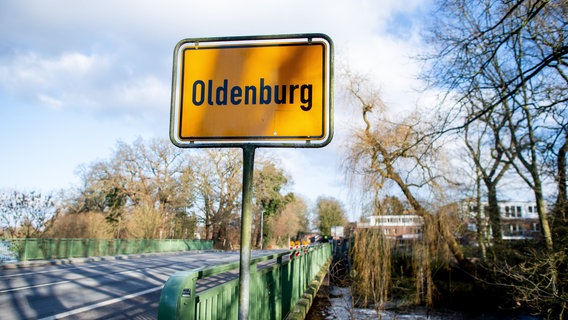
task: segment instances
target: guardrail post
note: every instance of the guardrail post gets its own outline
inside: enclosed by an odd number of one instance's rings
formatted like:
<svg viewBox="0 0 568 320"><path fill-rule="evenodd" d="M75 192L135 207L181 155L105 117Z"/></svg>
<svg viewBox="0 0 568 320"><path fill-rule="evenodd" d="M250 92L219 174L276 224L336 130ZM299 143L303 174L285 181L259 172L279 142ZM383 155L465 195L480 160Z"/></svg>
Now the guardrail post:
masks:
<svg viewBox="0 0 568 320"><path fill-rule="evenodd" d="M261 301L260 298L264 293L262 289L261 282L262 280L257 272L257 264L258 263L254 262L250 264L250 277L249 304L249 308L248 319L262 319L261 314L260 306L258 302Z"/></svg>
<svg viewBox="0 0 568 320"><path fill-rule="evenodd" d="M165 284L161 293L158 311L158 319L162 320L171 319L185 319L192 320L196 318L196 307L197 301L196 284L198 273L194 271L187 271L185 272L179 272L170 277Z"/></svg>
<svg viewBox="0 0 568 320"><path fill-rule="evenodd" d="M24 243L24 248L23 261L27 261L27 253L29 249L28 246L28 238L25 238Z"/></svg>
<svg viewBox="0 0 568 320"><path fill-rule="evenodd" d="M47 251L47 255L46 259L51 259L53 253L52 252L53 250L52 239L48 239L46 244L48 249Z"/></svg>

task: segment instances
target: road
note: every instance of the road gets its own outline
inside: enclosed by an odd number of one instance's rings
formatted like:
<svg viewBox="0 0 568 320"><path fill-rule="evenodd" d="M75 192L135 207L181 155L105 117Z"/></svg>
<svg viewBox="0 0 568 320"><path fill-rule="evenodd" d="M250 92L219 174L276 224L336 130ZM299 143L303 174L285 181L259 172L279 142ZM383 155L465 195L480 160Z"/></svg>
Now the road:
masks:
<svg viewBox="0 0 568 320"><path fill-rule="evenodd" d="M138 257L128 257L85 263L40 266L24 268L0 270L0 319L39 319L43 320L58 319L156 319L159 300L162 286L171 275L178 271L238 261L239 252L207 252L205 253L184 253ZM265 251L263 252L253 252L253 256L275 253L275 251ZM238 273L231 276L237 277Z"/></svg>

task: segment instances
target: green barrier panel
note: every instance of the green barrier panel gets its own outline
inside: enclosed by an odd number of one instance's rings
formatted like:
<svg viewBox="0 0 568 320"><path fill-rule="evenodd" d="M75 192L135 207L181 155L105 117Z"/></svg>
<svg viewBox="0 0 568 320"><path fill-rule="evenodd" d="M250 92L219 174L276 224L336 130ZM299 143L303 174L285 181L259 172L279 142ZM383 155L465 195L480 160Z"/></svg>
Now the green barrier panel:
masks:
<svg viewBox="0 0 568 320"><path fill-rule="evenodd" d="M168 252L199 250L210 250L214 247L212 241L179 239L72 239L58 239L29 238L25 239L0 239L2 241L10 244L10 249L16 256L19 261L60 259L90 257L134 254Z"/></svg>
<svg viewBox="0 0 568 320"><path fill-rule="evenodd" d="M256 258L251 260L250 276L250 292L249 319L272 319L277 320L285 318L291 311L319 272L329 263L332 251L330 243L314 247ZM238 319L239 283L238 276L239 262L235 262L218 266L189 270L178 272L169 278L165 284L161 294L158 312L158 319ZM197 285L197 281L207 278L214 283L200 291ZM230 279L219 284L220 274ZM295 256L295 252L301 252L300 256ZM287 259L289 255L293 256L291 260Z"/></svg>

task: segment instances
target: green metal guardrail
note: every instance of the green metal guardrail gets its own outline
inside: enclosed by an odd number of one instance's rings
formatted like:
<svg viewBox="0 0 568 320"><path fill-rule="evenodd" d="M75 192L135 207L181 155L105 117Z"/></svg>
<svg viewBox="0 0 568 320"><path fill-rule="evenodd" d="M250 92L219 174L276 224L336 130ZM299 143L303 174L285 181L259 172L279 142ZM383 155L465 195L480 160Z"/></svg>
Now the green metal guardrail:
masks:
<svg viewBox="0 0 568 320"><path fill-rule="evenodd" d="M182 251L197 250L210 250L213 246L212 241L175 239L58 239L36 238L30 238L26 239L4 239L0 241L9 244L9 250L13 253L19 261L60 259L131 254Z"/></svg>
<svg viewBox="0 0 568 320"><path fill-rule="evenodd" d="M251 260L250 276L250 290L249 319L284 319L292 310L316 276L325 267L329 266L332 252L331 244L326 243L313 247L256 258ZM202 268L177 272L167 280L162 291L158 311L158 319L238 319L238 312L239 278L230 280L220 285L197 292L197 281L209 277L213 277L222 273L238 270L239 262L212 267ZM282 259L290 254L294 257L290 260ZM265 263L275 259L277 263L267 264ZM301 250L299 257L294 255Z"/></svg>

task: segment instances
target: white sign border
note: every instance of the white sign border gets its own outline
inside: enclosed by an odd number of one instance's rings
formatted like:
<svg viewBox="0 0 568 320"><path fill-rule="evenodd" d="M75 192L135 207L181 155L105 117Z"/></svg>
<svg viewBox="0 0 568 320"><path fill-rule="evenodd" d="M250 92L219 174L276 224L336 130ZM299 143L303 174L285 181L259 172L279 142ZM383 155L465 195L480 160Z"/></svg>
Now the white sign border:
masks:
<svg viewBox="0 0 568 320"><path fill-rule="evenodd" d="M333 93L333 42L327 35L319 33L311 34L270 35L260 36L251 36L204 38L190 38L179 41L174 50L174 57L172 77L172 88L170 118L170 139L173 144L181 148L233 147L242 147L248 145L256 147L289 148L320 148L329 144L333 138L334 130ZM283 42L309 43L313 41L323 43L325 48L324 67L325 71L324 84L325 103L323 107L326 110L323 123L325 135L322 139L315 140L302 140L260 139L256 138L246 139L223 138L215 140L206 140L202 139L190 140L179 138L180 126L180 118L181 88L180 90L182 55L183 49L188 46L203 45L213 46L222 45L248 45L271 44Z"/></svg>

